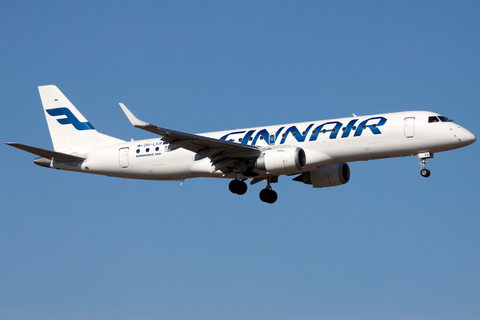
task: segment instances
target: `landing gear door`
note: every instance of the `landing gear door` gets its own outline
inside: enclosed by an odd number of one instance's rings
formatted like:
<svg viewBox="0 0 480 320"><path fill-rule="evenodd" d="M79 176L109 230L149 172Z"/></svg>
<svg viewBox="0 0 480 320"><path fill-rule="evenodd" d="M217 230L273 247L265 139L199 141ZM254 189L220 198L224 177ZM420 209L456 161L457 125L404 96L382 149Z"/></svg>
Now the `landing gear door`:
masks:
<svg viewBox="0 0 480 320"><path fill-rule="evenodd" d="M119 149L119 164L121 168L128 168L129 164L128 156L129 148L123 148Z"/></svg>
<svg viewBox="0 0 480 320"><path fill-rule="evenodd" d="M415 119L414 117L404 118L404 133L406 138L413 138L415 135Z"/></svg>

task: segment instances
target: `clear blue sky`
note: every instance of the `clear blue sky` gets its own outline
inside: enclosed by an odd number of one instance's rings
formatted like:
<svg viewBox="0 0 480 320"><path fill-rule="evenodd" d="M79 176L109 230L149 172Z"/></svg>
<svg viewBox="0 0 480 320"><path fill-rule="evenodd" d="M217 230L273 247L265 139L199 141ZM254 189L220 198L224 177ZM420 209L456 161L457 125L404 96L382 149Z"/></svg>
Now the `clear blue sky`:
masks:
<svg viewBox="0 0 480 320"><path fill-rule="evenodd" d="M420 177L418 161L415 157L351 163L352 179L347 185L326 189L314 189L283 176L275 187L280 199L273 205L263 204L257 197L263 185L254 185L243 197L229 193L226 180L196 179L180 183L126 180L46 169L32 164L34 156L2 144L0 180L0 319L278 319L478 319L480 314L479 151L480 142L466 148L439 154L428 164L433 176L427 179ZM431 110L450 117L479 136L480 102L480 3L476 1L28 1L4 1L0 6L0 134L2 142L13 141L52 149L37 89L39 85L56 84L100 132L124 139L154 137L150 134L132 127L117 104L123 101L139 118L169 128L193 133L255 126L408 110Z"/></svg>

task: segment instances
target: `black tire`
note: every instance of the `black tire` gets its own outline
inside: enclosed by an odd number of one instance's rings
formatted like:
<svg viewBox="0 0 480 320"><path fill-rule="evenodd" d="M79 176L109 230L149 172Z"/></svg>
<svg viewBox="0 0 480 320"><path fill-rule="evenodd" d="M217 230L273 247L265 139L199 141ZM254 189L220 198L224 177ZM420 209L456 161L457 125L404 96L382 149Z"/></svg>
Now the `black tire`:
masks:
<svg viewBox="0 0 480 320"><path fill-rule="evenodd" d="M240 189L240 187L241 181L237 180L232 180L229 184L229 190L233 193L238 194L238 192Z"/></svg>
<svg viewBox="0 0 480 320"><path fill-rule="evenodd" d="M272 204L276 201L278 197L277 193L274 190L268 189L262 189L259 196L260 196L261 201L271 204Z"/></svg>
<svg viewBox="0 0 480 320"><path fill-rule="evenodd" d="M229 184L229 190L233 193L240 195L242 195L246 193L247 189L247 185L245 182L238 180L234 179L236 180L232 180Z"/></svg>
<svg viewBox="0 0 480 320"><path fill-rule="evenodd" d="M430 170L426 169L422 169L420 173L423 177L429 177L431 173Z"/></svg>
<svg viewBox="0 0 480 320"><path fill-rule="evenodd" d="M266 202L270 204L272 204L276 201L278 197L277 193L273 190L267 190L269 191L268 193L268 197Z"/></svg>
<svg viewBox="0 0 480 320"><path fill-rule="evenodd" d="M268 198L268 194L269 190L267 189L262 189L260 192L259 196L261 200L261 201L266 202L267 202Z"/></svg>
<svg viewBox="0 0 480 320"><path fill-rule="evenodd" d="M248 188L246 183L244 181L240 181L239 188L237 192L238 195L242 195L246 193Z"/></svg>

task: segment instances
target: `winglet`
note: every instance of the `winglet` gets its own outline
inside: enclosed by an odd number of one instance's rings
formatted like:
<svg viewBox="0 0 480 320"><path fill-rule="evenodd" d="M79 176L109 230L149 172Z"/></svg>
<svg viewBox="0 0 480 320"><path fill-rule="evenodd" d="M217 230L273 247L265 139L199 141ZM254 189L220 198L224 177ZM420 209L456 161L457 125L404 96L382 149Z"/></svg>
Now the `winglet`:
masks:
<svg viewBox="0 0 480 320"><path fill-rule="evenodd" d="M127 117L131 123L134 127L142 127L149 126L150 124L141 120L138 119L123 103L119 103L120 106Z"/></svg>

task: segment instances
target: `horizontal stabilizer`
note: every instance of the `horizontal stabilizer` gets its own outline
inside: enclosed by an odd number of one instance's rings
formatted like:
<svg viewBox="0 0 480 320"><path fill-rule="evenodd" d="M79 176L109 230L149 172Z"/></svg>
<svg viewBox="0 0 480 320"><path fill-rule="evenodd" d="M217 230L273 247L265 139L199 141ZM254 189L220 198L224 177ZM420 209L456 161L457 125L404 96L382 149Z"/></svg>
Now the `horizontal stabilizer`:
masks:
<svg viewBox="0 0 480 320"><path fill-rule="evenodd" d="M11 143L7 143L6 144L11 146L28 152L48 159L54 159L58 161L68 162L72 162L81 161L85 160L86 158L63 153L34 147L21 144L17 143Z"/></svg>

